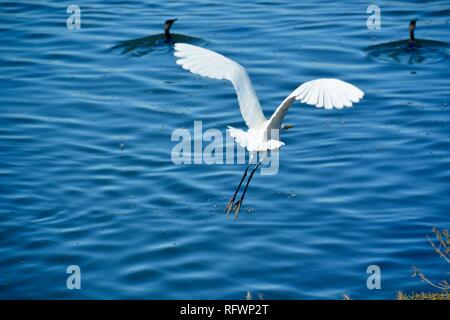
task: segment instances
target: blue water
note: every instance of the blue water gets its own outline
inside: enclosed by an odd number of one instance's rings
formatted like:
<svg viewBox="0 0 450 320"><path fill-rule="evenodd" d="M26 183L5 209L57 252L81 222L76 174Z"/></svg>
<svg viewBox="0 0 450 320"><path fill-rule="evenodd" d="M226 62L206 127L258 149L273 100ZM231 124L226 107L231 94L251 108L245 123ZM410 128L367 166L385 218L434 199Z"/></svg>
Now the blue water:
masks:
<svg viewBox="0 0 450 320"><path fill-rule="evenodd" d="M261 1L247 4L240 1L83 1L1 1L0 6L0 89L0 299L25 298L244 299L247 291L264 294L264 299L340 299L344 292L356 299L392 299L399 290L408 292L432 289L411 276L411 266L416 265L433 280L444 280L449 267L433 253L426 239L433 226L449 228L450 165L449 60L446 45L450 37L449 1L377 1L382 11L381 30L369 30L366 26L368 1ZM203 127L225 130L227 125L245 129L231 84L198 77L176 66L172 47L160 42L164 19L178 17L172 29L180 38L222 53L246 66L267 116L300 83L320 77L335 77L351 82L366 92L364 100L351 109L327 111L298 104L291 109L285 121L295 127L283 133L279 174L272 176L254 176L237 222L226 222L223 209L239 181L245 165L174 165L171 160L171 132L178 127L193 130L194 120L203 120ZM408 52L395 53L398 47L384 44L407 39L408 21L418 17L416 38L440 43L418 54L425 59L408 59ZM81 9L81 30L66 29L66 7L77 3ZM66 267L77 264L81 269L81 290L66 289ZM368 290L366 268L373 263L381 267L381 290Z"/></svg>

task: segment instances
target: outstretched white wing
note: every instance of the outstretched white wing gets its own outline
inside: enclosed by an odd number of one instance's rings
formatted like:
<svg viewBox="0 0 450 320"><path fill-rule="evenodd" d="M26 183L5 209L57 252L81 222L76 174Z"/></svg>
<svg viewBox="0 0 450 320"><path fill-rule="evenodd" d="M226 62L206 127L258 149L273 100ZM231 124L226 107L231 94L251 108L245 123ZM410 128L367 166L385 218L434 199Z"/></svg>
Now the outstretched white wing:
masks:
<svg viewBox="0 0 450 320"><path fill-rule="evenodd" d="M253 128L258 126L266 120L248 74L242 66L230 59L224 56L212 51L192 45L183 43L176 43L174 55L179 58L176 63L180 65L185 69L202 76L214 79L225 79L231 81L236 91L241 113L248 127Z"/></svg>
<svg viewBox="0 0 450 320"><path fill-rule="evenodd" d="M332 109L334 108L341 109L345 107L352 107L353 103L356 103L360 101L364 95L363 91L353 85L338 79L332 79L324 78L310 81L302 84L289 95L280 105L273 114L269 121L269 129L275 129L280 128L283 119L289 108L295 100L299 100L303 103L316 106L318 108Z"/></svg>

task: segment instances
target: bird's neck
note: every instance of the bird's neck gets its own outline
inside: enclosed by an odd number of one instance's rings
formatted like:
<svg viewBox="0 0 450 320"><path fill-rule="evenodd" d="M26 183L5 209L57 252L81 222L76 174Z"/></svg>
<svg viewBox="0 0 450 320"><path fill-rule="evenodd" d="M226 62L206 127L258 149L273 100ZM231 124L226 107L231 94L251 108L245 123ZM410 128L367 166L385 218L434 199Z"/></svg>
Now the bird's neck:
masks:
<svg viewBox="0 0 450 320"><path fill-rule="evenodd" d="M414 34L414 30L410 30L409 33L409 41L410 43L414 43L415 39Z"/></svg>
<svg viewBox="0 0 450 320"><path fill-rule="evenodd" d="M170 39L172 38L170 32L170 28L166 28L164 29L165 37L166 39Z"/></svg>

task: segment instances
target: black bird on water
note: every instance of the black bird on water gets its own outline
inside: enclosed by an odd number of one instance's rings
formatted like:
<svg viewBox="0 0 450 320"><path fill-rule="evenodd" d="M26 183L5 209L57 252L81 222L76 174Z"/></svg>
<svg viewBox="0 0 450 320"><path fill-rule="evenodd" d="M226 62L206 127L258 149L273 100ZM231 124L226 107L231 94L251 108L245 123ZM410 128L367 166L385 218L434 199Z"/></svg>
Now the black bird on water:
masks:
<svg viewBox="0 0 450 320"><path fill-rule="evenodd" d="M416 26L416 20L411 20L409 26L409 44L410 46L414 46L415 44L415 40L414 33Z"/></svg>
<svg viewBox="0 0 450 320"><path fill-rule="evenodd" d="M170 33L170 29L173 24L174 24L176 20L177 22L177 18L173 19L170 19L166 20L163 26L164 30L164 33L166 42L168 42L172 40L172 37Z"/></svg>

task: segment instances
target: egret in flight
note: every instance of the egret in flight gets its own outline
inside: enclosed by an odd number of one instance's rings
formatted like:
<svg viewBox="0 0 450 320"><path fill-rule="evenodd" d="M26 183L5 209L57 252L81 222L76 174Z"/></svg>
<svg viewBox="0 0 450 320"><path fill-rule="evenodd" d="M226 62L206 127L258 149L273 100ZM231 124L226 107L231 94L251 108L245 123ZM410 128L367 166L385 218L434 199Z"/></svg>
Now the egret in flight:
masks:
<svg viewBox="0 0 450 320"><path fill-rule="evenodd" d="M184 43L176 43L174 56L178 58L176 63L195 74L214 79L223 79L231 81L236 92L242 116L248 128L247 132L228 126L230 134L239 145L247 149L251 154L277 150L284 145L274 133L281 128L283 120L289 108L295 100L321 108L328 109L350 107L361 100L364 93L357 87L341 80L328 78L317 79L303 83L284 99L269 119L265 117L257 96L250 79L244 67L232 60L218 53L196 46ZM234 220L236 220L249 184L255 172L261 164L261 160L256 164L249 176L240 199L236 202L236 197L249 170L252 158L251 157L238 186L225 208L228 219L230 211L234 211Z"/></svg>

